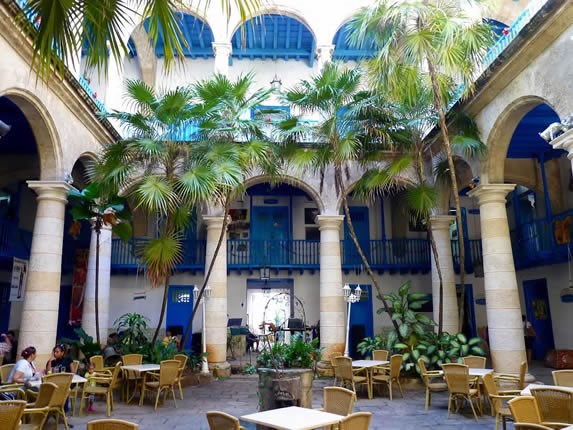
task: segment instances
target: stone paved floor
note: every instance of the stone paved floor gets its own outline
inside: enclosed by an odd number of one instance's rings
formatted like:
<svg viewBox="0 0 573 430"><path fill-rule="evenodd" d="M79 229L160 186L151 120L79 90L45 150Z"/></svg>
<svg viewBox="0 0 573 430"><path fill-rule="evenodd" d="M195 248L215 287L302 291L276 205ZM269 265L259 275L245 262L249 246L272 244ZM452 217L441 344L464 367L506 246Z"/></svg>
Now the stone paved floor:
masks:
<svg viewBox="0 0 573 430"><path fill-rule="evenodd" d="M176 409L171 400L154 412L149 402L142 407L116 402L116 408L111 417L137 422L142 430L197 430L208 429L205 413L210 410L221 410L236 416L257 412L257 376L233 376L224 380L215 380L209 384L184 387L184 401L178 400ZM407 429L457 429L466 430L493 429L496 421L490 416L482 416L477 423L472 416L469 408L464 409L463 414L453 414L448 420L447 415L447 393L437 393L432 396L432 405L429 411L424 411L424 392L421 385L411 384L405 388L404 399L400 398L398 391L392 402L386 397L377 396L370 401L361 393L355 407L355 411L369 411L374 413L370 429L398 430ZM72 417L70 421L74 426L74 430L85 429L87 421L105 417L105 404L98 400L95 412L83 417ZM317 379L313 386L313 407L320 407L322 403L322 387L332 384L330 379ZM540 381L551 383L550 369L535 366L532 371ZM246 428L250 430L255 428L253 424L243 423ZM53 420L46 429L54 429Z"/></svg>

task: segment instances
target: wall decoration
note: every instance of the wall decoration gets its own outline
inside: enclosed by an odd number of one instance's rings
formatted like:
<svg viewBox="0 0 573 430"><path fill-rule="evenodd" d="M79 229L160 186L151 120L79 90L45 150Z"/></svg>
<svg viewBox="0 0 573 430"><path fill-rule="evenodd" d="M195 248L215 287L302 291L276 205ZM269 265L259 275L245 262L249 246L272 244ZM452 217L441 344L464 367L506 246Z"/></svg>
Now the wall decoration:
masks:
<svg viewBox="0 0 573 430"><path fill-rule="evenodd" d="M11 302L16 301L20 301L24 300L25 293L27 280L28 266L28 261L14 257L13 262L11 282L10 291L10 297L9 299Z"/></svg>

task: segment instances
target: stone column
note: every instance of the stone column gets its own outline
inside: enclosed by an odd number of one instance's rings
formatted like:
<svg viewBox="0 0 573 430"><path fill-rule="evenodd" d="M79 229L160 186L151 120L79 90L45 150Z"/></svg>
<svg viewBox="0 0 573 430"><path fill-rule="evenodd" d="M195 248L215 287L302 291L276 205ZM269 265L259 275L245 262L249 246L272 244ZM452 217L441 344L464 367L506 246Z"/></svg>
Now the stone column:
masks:
<svg viewBox="0 0 573 430"><path fill-rule="evenodd" d="M99 292L98 290L100 342L107 343L108 330L110 326L109 321L110 278L112 238L111 226L103 225L100 234L99 265ZM82 319L82 327L88 335L93 336L96 340L95 309L95 284L96 262L96 250L97 236L92 227L88 263L88 269L84 297Z"/></svg>
<svg viewBox="0 0 573 430"><path fill-rule="evenodd" d="M443 301L443 331L453 334L458 332L458 306L454 271L449 230L451 223L455 221L455 216L442 215L430 218L432 235L436 244L437 251L442 277ZM433 320L439 322L439 315L440 283L433 253L430 249L431 261L432 288L433 306Z"/></svg>
<svg viewBox="0 0 573 430"><path fill-rule="evenodd" d="M230 364L226 361L227 341L227 257L226 234L225 234L210 277L209 284L211 288L211 297L205 302L206 316L206 347L208 355L209 368L216 370L217 376L230 376ZM204 220L207 226L207 235L205 269L206 273L213 258L223 224L224 216L204 216Z"/></svg>
<svg viewBox="0 0 573 430"><path fill-rule="evenodd" d="M232 47L231 43L213 42L212 44L215 56L214 65L214 69L215 73L219 73L224 75L228 75L229 63L229 58L232 52Z"/></svg>
<svg viewBox="0 0 573 430"><path fill-rule="evenodd" d="M484 184L477 187L468 194L472 197L477 198L479 203L484 271L484 281L486 300L486 308L490 347L494 368L497 372L518 373L521 362L526 360L522 315L512 252L506 208L506 195L515 188L515 184Z"/></svg>
<svg viewBox="0 0 573 430"><path fill-rule="evenodd" d="M317 46L316 50L317 62L319 68L321 71L325 64L331 62L335 46L335 45L330 44L328 45L321 45Z"/></svg>
<svg viewBox="0 0 573 430"><path fill-rule="evenodd" d="M343 291L340 246L340 228L345 216L337 215L333 216L319 215L317 219L320 231L320 343L323 348L323 360L329 361L331 352L343 352L345 345L345 302L343 296Z"/></svg>
<svg viewBox="0 0 573 430"><path fill-rule="evenodd" d="M44 366L56 341L60 293L62 254L65 211L67 200L67 194L70 187L65 181L27 181L28 186L37 193L37 208L30 255L26 289L22 312L19 337L19 350L35 345L38 354L36 362L40 366Z"/></svg>

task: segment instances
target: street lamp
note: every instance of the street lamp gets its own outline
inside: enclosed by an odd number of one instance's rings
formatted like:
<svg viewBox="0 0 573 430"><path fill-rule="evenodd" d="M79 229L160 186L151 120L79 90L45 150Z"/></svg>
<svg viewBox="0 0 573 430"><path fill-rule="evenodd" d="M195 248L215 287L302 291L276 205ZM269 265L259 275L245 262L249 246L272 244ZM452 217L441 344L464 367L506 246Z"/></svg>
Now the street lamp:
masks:
<svg viewBox="0 0 573 430"><path fill-rule="evenodd" d="M348 304L347 309L346 339L344 355L345 357L349 357L349 337L350 323L351 309L351 305L359 301L362 291L359 285L355 288L354 293L348 284L345 284L343 288L344 300Z"/></svg>
<svg viewBox="0 0 573 430"><path fill-rule="evenodd" d="M209 374L208 363L206 353L206 308L205 306L206 300L210 298L212 292L211 288L208 284L204 290L201 298L202 306L202 359L201 374ZM196 285L193 291L195 301L198 299L200 290Z"/></svg>

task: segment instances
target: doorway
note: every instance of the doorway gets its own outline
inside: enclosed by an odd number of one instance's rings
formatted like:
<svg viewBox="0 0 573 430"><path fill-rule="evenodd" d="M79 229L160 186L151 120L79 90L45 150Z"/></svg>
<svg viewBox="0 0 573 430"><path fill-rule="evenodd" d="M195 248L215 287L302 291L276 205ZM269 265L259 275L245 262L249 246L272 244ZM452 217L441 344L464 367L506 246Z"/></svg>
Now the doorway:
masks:
<svg viewBox="0 0 573 430"><path fill-rule="evenodd" d="M358 206L352 206L349 209L352 222L358 241L367 259L370 260L370 238L369 215L369 211L368 207ZM350 235L346 221L344 223L344 253L343 264L354 266L362 266L362 260Z"/></svg>
<svg viewBox="0 0 573 430"><path fill-rule="evenodd" d="M532 358L536 360L544 360L548 350L555 349L552 324L547 287L547 282L544 277L543 279L528 280L523 282L524 295L527 320L532 324L536 334L532 352Z"/></svg>
<svg viewBox="0 0 573 430"><path fill-rule="evenodd" d="M275 279L263 281L256 279L247 279L247 322L251 331L257 335L265 333L268 330L262 326L263 322L268 323L272 323L278 328L286 324L289 318L294 317L294 288L292 279Z"/></svg>
<svg viewBox="0 0 573 430"><path fill-rule="evenodd" d="M257 266L268 266L285 265L289 264L289 240L290 236L289 215L288 207L284 206L255 206L252 210L252 218L250 235L252 243L251 248L251 264Z"/></svg>
<svg viewBox="0 0 573 430"><path fill-rule="evenodd" d="M166 328L171 331L173 336L183 335L193 309L193 286L189 285L170 285L169 287L167 308L166 317ZM182 351L191 349L191 335L186 344L181 346Z"/></svg>
<svg viewBox="0 0 573 430"><path fill-rule="evenodd" d="M351 305L349 343L349 353L351 357L355 359L360 358L360 355L357 351L357 345L366 337L373 337L373 314L371 288L371 285L360 285L362 292L359 301ZM353 292L357 286L357 284L350 286ZM347 310L349 306L346 304Z"/></svg>
<svg viewBox="0 0 573 430"><path fill-rule="evenodd" d="M0 283L0 332L4 333L9 330L11 304L9 300L10 294L10 283Z"/></svg>

